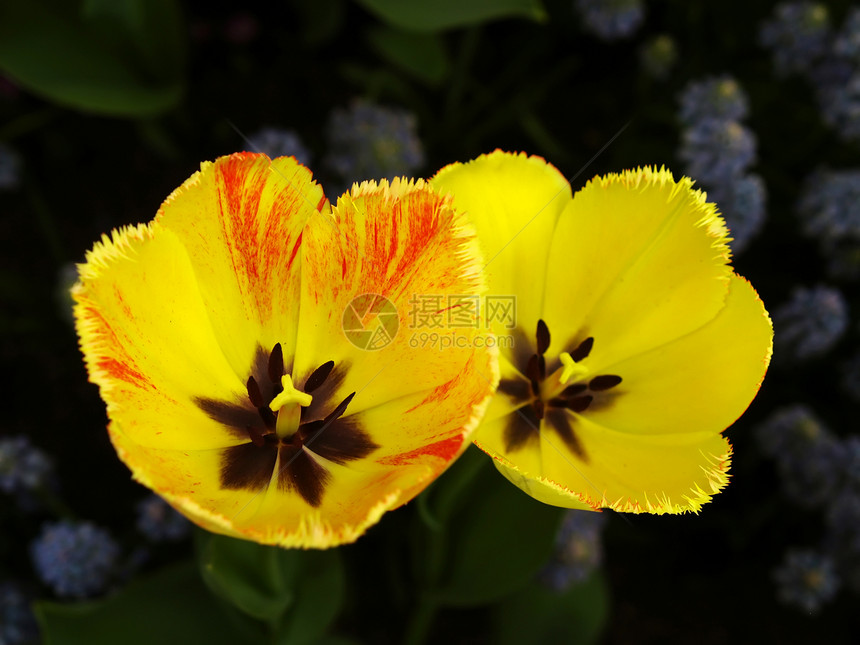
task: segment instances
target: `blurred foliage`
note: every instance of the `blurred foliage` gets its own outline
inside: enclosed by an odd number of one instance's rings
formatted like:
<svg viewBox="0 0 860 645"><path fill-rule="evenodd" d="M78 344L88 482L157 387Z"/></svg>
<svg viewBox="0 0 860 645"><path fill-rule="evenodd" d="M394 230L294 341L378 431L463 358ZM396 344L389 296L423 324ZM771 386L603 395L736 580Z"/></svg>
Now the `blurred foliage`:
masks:
<svg viewBox="0 0 860 645"><path fill-rule="evenodd" d="M25 3L4 3L0 8L0 69L25 88L59 104L99 114L128 117L143 117L158 114L176 106L182 95L184 80L185 47L178 3L172 0L85 0L76 12L74 3L46 0L35 0Z"/></svg>

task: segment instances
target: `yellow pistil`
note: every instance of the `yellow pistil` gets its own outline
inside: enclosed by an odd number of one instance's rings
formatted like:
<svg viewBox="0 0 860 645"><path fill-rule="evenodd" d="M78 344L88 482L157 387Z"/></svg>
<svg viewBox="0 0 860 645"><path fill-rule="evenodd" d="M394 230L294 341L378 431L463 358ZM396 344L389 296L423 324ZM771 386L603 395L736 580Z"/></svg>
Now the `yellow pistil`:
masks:
<svg viewBox="0 0 860 645"><path fill-rule="evenodd" d="M584 367L576 362L568 352L563 352L559 355L559 359L563 367L559 380L562 385L565 384L574 377L579 377L585 375L588 370Z"/></svg>
<svg viewBox="0 0 860 645"><path fill-rule="evenodd" d="M295 388L289 374L284 374L281 380L283 391L275 396L269 405L270 409L274 412L278 412L284 405L291 403L298 403L301 407L306 407L310 405L312 401L312 395L301 391Z"/></svg>
<svg viewBox="0 0 860 645"><path fill-rule="evenodd" d="M294 388L290 374L283 374L281 381L283 390L273 398L269 406L272 411L278 413L277 419L276 430L278 437L285 438L292 436L298 430L301 416L301 407L308 407L312 401L312 395Z"/></svg>

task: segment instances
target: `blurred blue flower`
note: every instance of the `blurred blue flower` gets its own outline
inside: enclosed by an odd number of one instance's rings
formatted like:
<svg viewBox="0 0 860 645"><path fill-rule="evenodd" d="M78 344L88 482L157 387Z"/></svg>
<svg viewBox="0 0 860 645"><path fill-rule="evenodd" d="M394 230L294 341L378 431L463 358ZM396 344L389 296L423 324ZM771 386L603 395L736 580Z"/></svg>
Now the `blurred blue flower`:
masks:
<svg viewBox="0 0 860 645"><path fill-rule="evenodd" d="M807 508L814 508L824 506L833 499L839 487L842 478L845 461L844 447L838 439L826 435L810 443L804 453L777 455L777 462L785 495L798 505Z"/></svg>
<svg viewBox="0 0 860 645"><path fill-rule="evenodd" d="M0 191L5 190L11 190L17 188L20 182L20 175L21 161L19 156L11 147L4 143L0 142Z"/></svg>
<svg viewBox="0 0 860 645"><path fill-rule="evenodd" d="M834 53L859 65L860 65L860 8L854 6L848 13L835 39L833 49Z"/></svg>
<svg viewBox="0 0 860 645"><path fill-rule="evenodd" d="M730 246L733 253L738 254L742 252L763 227L766 214L766 188L763 180L758 174L747 174L717 186L708 193L709 200L716 203L727 223L733 240Z"/></svg>
<svg viewBox="0 0 860 645"><path fill-rule="evenodd" d="M295 157L298 162L306 166L310 165L312 156L300 137L295 131L272 127L265 127L248 137L248 145L251 151L264 153L271 158L286 156Z"/></svg>
<svg viewBox="0 0 860 645"><path fill-rule="evenodd" d="M833 348L847 330L849 319L848 307L842 292L833 287L819 285L811 288L798 287L793 290L790 300L776 309L773 314L773 320L775 332L774 345L774 358L782 361L803 360L821 356Z"/></svg>
<svg viewBox="0 0 860 645"><path fill-rule="evenodd" d="M844 446L816 416L810 408L800 403L776 410L756 428L755 435L763 453L775 459L784 491L787 497L799 505L810 508L823 505L830 501L841 484L846 459Z"/></svg>
<svg viewBox="0 0 860 645"><path fill-rule="evenodd" d="M834 544L838 550L843 552L847 550L855 555L860 553L860 490L856 486L846 485L834 497L828 505L826 516L827 525L831 532L829 541Z"/></svg>
<svg viewBox="0 0 860 645"><path fill-rule="evenodd" d="M809 73L816 61L824 55L829 45L831 36L829 14L826 5L813 2L787 2L778 4L772 16L762 24L759 33L759 43L765 48L770 50L778 74L785 75L792 73Z"/></svg>
<svg viewBox="0 0 860 645"><path fill-rule="evenodd" d="M778 597L782 602L799 608L810 614L816 613L825 604L834 598L841 584L833 561L826 555L810 550L794 550L787 551L784 563L774 571L774 577L778 585Z"/></svg>
<svg viewBox="0 0 860 645"><path fill-rule="evenodd" d="M136 507L137 513L136 526L143 535L153 542L165 542L182 540L190 534L191 524L186 518L175 510L158 495L152 494L139 502Z"/></svg>
<svg viewBox="0 0 860 645"><path fill-rule="evenodd" d="M597 568L601 565L603 557L602 532L607 520L605 513L577 510L567 511L556 539L555 551L550 561L541 572L538 577L543 584L556 591L563 591L575 584L583 581Z"/></svg>
<svg viewBox="0 0 860 645"><path fill-rule="evenodd" d="M329 149L324 164L341 179L349 184L363 180L385 178L392 179L396 176L411 175L424 164L423 147L417 135L417 122L415 116L407 111L379 106L359 99L347 109L334 109L330 117L327 129Z"/></svg>
<svg viewBox="0 0 860 645"><path fill-rule="evenodd" d="M660 34L648 40L639 50L640 63L647 74L659 80L664 80L669 77L671 71L677 63L678 55L677 47L674 39L669 34Z"/></svg>
<svg viewBox="0 0 860 645"><path fill-rule="evenodd" d="M741 120L747 116L749 109L749 102L746 94L735 79L729 75L722 75L688 83L683 90L679 98L680 104L679 118L685 125L693 126L706 119L713 119L727 121Z"/></svg>
<svg viewBox="0 0 860 645"><path fill-rule="evenodd" d="M771 458L778 458L783 455L790 455L795 456L804 453L809 445L820 440L825 437L832 437L831 433L810 407L804 404L793 404L776 409L761 423L756 427L754 432L758 443L763 453Z"/></svg>
<svg viewBox="0 0 860 645"><path fill-rule="evenodd" d="M31 599L22 590L19 586L9 581L0 582L0 645L22 645L36 642L38 637L38 631L36 622L30 606Z"/></svg>
<svg viewBox="0 0 860 645"><path fill-rule="evenodd" d="M34 490L46 485L53 469L52 460L42 451L38 448L34 447L26 436L20 435L0 439L0 490L9 494L15 494Z"/></svg>
<svg viewBox="0 0 860 645"><path fill-rule="evenodd" d="M607 41L618 40L631 36L640 26L644 19L644 6L642 0L575 0L574 6L584 23L587 30Z"/></svg>
<svg viewBox="0 0 860 645"><path fill-rule="evenodd" d="M860 69L854 69L846 80L842 82L834 81L817 81L817 94L823 120L845 141L860 141Z"/></svg>
<svg viewBox="0 0 860 645"><path fill-rule="evenodd" d="M860 169L850 169L841 171L817 170L804 181L799 200L797 210L804 234L817 239L820 244L822 255L827 261L827 272L835 279L852 280L860 278Z"/></svg>
<svg viewBox="0 0 860 645"><path fill-rule="evenodd" d="M686 174L712 188L731 181L740 176L756 160L756 137L749 129L737 122L719 119L706 118L685 129L682 136L683 140L678 155L686 164Z"/></svg>
<svg viewBox="0 0 860 645"><path fill-rule="evenodd" d="M841 367L842 375L840 383L844 391L852 398L856 401L860 401L860 353L854 353L843 362Z"/></svg>
<svg viewBox="0 0 860 645"><path fill-rule="evenodd" d="M34 566L39 578L59 596L73 598L89 597L104 591L115 569L120 553L119 547L107 531L89 522L60 521L46 524L41 533L31 545L31 554Z"/></svg>

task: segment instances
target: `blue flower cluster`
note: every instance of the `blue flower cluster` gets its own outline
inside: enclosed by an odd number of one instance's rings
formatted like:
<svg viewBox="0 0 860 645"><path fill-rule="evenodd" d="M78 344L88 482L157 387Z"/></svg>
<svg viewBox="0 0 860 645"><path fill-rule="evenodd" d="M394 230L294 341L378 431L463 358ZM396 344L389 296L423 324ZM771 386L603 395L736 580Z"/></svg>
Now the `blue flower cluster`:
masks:
<svg viewBox="0 0 860 645"><path fill-rule="evenodd" d="M797 287L793 290L790 300L779 306L773 313L774 331L774 358L781 363L806 360L822 356L831 350L842 337L848 328L849 320L848 306L842 292L834 287L819 285L811 288Z"/></svg>
<svg viewBox="0 0 860 645"><path fill-rule="evenodd" d="M802 550L792 549L787 552L783 564L775 570L774 577L778 586L778 596L782 602L798 607L810 614L818 612L822 606L834 598L839 588L840 583L833 560L825 554L812 550Z"/></svg>
<svg viewBox="0 0 860 645"><path fill-rule="evenodd" d="M807 405L798 404L775 410L756 430L756 437L763 453L775 460L784 492L791 501L804 508L823 510L826 533L818 550L789 550L782 565L775 572L779 599L810 613L817 611L834 597L840 585L845 581L856 590L860 590L860 435L840 438L833 434Z"/></svg>
<svg viewBox="0 0 860 645"><path fill-rule="evenodd" d="M347 109L335 109L330 116L327 130L328 152L323 162L340 180L348 185L354 182L385 177L390 180L396 176L411 175L424 164L423 147L417 135L417 121L414 115L405 111L381 106L358 99Z"/></svg>
<svg viewBox="0 0 860 645"><path fill-rule="evenodd" d="M44 452L34 446L26 436L20 435L11 437L0 439L0 491L14 495L20 500L25 499L29 494L46 486L53 471L53 462Z"/></svg>
<svg viewBox="0 0 860 645"><path fill-rule="evenodd" d="M813 85L823 119L846 141L860 141L860 7L851 8L838 32L832 29L828 10L823 4L810 2L792 2L778 4L772 17L762 24L759 35L760 44L771 51L776 69L783 75L792 73L801 75Z"/></svg>
<svg viewBox="0 0 860 645"><path fill-rule="evenodd" d="M152 542L170 542L182 540L190 534L191 524L186 518L175 510L158 495L152 494L139 502L136 507L137 513L136 525L139 531Z"/></svg>
<svg viewBox="0 0 860 645"><path fill-rule="evenodd" d="M759 32L759 43L765 48L771 50L775 67L781 76L796 73L807 74L811 72L816 62L820 61L827 51L832 36L828 8L821 3L809 2L790 2L777 5L772 16L761 25Z"/></svg>
<svg viewBox="0 0 860 645"><path fill-rule="evenodd" d="M643 2L639 0L575 0L574 6L581 18L587 30L607 41L614 41L629 37L641 26L645 14Z"/></svg>
<svg viewBox="0 0 860 645"><path fill-rule="evenodd" d="M0 582L0 645L23 645L36 642L38 635L36 622L30 607L31 600L18 584L8 581Z"/></svg>
<svg viewBox="0 0 860 645"><path fill-rule="evenodd" d="M827 260L827 270L832 278L854 280L860 278L860 169L845 170L819 170L811 174L804 182L797 210L804 234L817 240L823 255Z"/></svg>
<svg viewBox="0 0 860 645"><path fill-rule="evenodd" d="M740 121L748 115L749 103L746 95L735 78L725 75L689 83L680 96L679 119L683 125L681 146L678 155L685 164L686 173L701 183L709 192L709 198L717 203L733 236L732 251L740 253L763 226L766 210L766 188L761 176L747 172L756 159L757 140L755 134Z"/></svg>
<svg viewBox="0 0 860 645"><path fill-rule="evenodd" d="M84 598L103 592L115 571L120 552L119 546L107 531L89 522L58 521L46 524L41 533L31 544L31 555L35 570L41 580L50 587L58 596L72 598Z"/></svg>
<svg viewBox="0 0 860 645"><path fill-rule="evenodd" d="M597 568L601 565L603 557L602 534L607 518L606 514L588 511L571 510L566 513L557 537L554 555L539 575L539 580L550 589L561 592L586 579Z"/></svg>
<svg viewBox="0 0 860 645"><path fill-rule="evenodd" d="M252 151L265 153L271 158L286 156L292 156L300 163L306 166L310 165L312 156L299 135L295 131L273 127L265 127L248 137L248 146Z"/></svg>
<svg viewBox="0 0 860 645"><path fill-rule="evenodd" d="M325 136L327 147L321 167L327 195L338 195L345 191L354 183L384 177L390 180L397 176L413 176L424 164L424 148L417 134L417 120L414 114L404 110L382 106L358 98L347 108L335 108L329 115ZM310 167L313 154L298 133L293 130L267 126L247 137L246 146L250 151L266 153L269 157L292 156L300 163Z"/></svg>

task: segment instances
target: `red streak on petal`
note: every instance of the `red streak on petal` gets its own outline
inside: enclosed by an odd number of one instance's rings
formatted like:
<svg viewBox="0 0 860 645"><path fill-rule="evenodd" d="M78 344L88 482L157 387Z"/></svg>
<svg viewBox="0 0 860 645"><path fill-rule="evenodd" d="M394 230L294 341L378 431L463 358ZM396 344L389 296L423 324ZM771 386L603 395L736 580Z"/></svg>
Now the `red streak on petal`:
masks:
<svg viewBox="0 0 860 645"><path fill-rule="evenodd" d="M301 234L292 243L289 238L291 229L300 230L291 219L301 212L304 198L297 192L290 178L276 172L270 172L268 166L248 162L246 158L255 154L230 157L218 166L222 229L243 296L255 305L263 321L278 313L273 311L273 303L278 300L279 290L292 288L292 282L286 279L291 265L301 247ZM269 208L263 211L262 198L264 193L272 198Z"/></svg>
<svg viewBox="0 0 860 645"><path fill-rule="evenodd" d="M301 245L302 239L302 233L299 234L294 245L288 262L288 266L291 266L296 256Z"/></svg>
<svg viewBox="0 0 860 645"><path fill-rule="evenodd" d="M97 361L97 365L99 369L105 372L114 379L128 383L142 389L146 389L155 390L154 385L140 372L127 365L120 362L114 358L110 357L106 357Z"/></svg>
<svg viewBox="0 0 860 645"><path fill-rule="evenodd" d="M409 452L388 456L379 460L380 464L399 466L411 464L421 460L424 457L432 457L440 459L446 462L451 460L456 455L463 445L464 439L462 435L455 435Z"/></svg>

